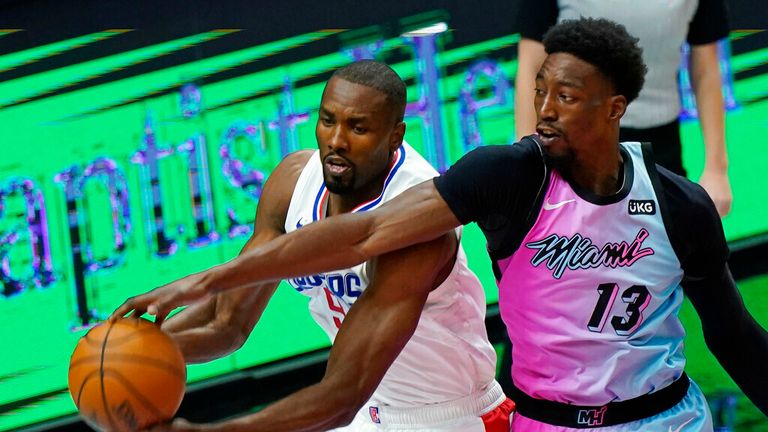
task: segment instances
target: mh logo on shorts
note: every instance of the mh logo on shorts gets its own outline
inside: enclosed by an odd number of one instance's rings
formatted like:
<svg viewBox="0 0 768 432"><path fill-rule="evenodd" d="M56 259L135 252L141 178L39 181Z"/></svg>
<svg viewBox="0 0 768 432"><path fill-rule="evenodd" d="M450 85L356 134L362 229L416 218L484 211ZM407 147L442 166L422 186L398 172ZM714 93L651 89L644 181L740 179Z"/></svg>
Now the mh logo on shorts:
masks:
<svg viewBox="0 0 768 432"><path fill-rule="evenodd" d="M371 419L374 423L380 424L381 420L379 416L379 411L378 407L374 406L370 406L369 408L369 412Z"/></svg>
<svg viewBox="0 0 768 432"><path fill-rule="evenodd" d="M581 425L595 426L599 426L603 424L604 420L605 413L607 412L607 408L608 407L604 406L598 410L597 409L585 410L580 410L578 413L577 423Z"/></svg>

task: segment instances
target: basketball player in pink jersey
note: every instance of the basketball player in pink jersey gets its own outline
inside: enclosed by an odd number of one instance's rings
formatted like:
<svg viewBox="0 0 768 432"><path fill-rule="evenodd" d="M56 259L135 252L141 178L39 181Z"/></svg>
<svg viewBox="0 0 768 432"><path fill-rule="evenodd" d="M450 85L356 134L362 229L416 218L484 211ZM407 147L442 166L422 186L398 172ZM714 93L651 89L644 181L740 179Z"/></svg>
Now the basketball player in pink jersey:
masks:
<svg viewBox="0 0 768 432"><path fill-rule="evenodd" d="M768 335L745 308L727 264L728 251L718 213L703 188L654 164L648 144L619 142L619 123L624 111L642 87L645 71L637 41L623 27L605 19L581 19L563 22L551 28L543 40L548 55L535 80L537 133L514 145L484 147L468 153L443 175L414 187L375 211L331 218L262 245L219 268L161 288L133 300L117 311L122 314L133 308L164 317L174 306L255 280L268 280L352 265L389 251L435 239L460 225L475 221L484 231L498 281L500 308L512 342L512 397L518 407L511 426L516 431L568 431L586 429L605 431L712 431L712 418L699 387L684 374L683 329L677 315L685 293L700 316L707 345L736 383L760 410L768 415Z"/></svg>
<svg viewBox="0 0 768 432"><path fill-rule="evenodd" d="M512 405L495 379L496 356L485 329L485 295L477 277L468 269L465 255L459 244L461 230L451 230L430 242L403 249L339 271L310 273L287 280L294 289L309 297L309 312L333 342L325 377L320 381L256 413L214 424L194 425L181 420L155 428L159 431L328 431L391 431L499 432L508 430ZM406 86L397 74L385 64L361 60L336 71L324 89L316 129L318 151L304 150L287 156L270 175L258 205L254 232L244 251L333 215L371 211L414 185L434 177L438 173L403 139ZM162 325L179 343L188 362L210 361L238 349L247 338L277 288L277 280L266 284L223 292L176 315Z"/></svg>

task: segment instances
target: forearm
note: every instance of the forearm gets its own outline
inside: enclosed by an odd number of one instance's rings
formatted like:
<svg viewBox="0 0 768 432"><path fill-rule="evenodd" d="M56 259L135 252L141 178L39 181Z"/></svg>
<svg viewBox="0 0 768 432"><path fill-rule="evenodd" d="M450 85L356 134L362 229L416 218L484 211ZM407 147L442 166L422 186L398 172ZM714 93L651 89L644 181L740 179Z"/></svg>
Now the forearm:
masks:
<svg viewBox="0 0 768 432"><path fill-rule="evenodd" d="M515 112L514 116L515 124L515 132L516 140L518 141L523 137L536 132L536 115L533 104L534 98L534 91L533 84L521 77L519 70L516 77L515 96Z"/></svg>
<svg viewBox="0 0 768 432"><path fill-rule="evenodd" d="M181 350L187 363L197 363L210 361L226 354L231 351L229 338L214 329L211 325L214 321L217 297L215 296L204 301L189 306L163 323L162 328L168 335L172 337Z"/></svg>
<svg viewBox="0 0 768 432"><path fill-rule="evenodd" d="M339 215L316 222L247 251L236 259L208 272L202 285L207 292L215 292L239 286L249 286L262 281L272 281L350 267L391 251L435 239L461 224L430 180L412 188L376 210L366 212Z"/></svg>
<svg viewBox="0 0 768 432"><path fill-rule="evenodd" d="M514 116L515 124L515 134L518 141L524 136L535 133L537 118L534 103L536 74L544 61L546 57L546 53L541 42L535 40L523 38L518 45L518 61L517 70L515 78L515 112Z"/></svg>
<svg viewBox="0 0 768 432"><path fill-rule="evenodd" d="M321 225L326 225L325 221L317 222L285 235L279 237L265 244L250 249L231 261L211 269L204 276L203 283L212 293L239 287L252 286L265 281L274 281L341 268L351 267L370 258L360 246L371 234L369 225L366 220L357 221L346 215L333 217L336 229L330 231L317 228Z"/></svg>
<svg viewBox="0 0 768 432"><path fill-rule="evenodd" d="M694 281L686 281L684 287L701 319L705 342L718 361L750 400L764 413L768 416L768 389L765 385L768 380L768 370L765 366L768 359L768 333L754 319L745 307L737 286L729 270L726 266L720 277L707 277Z"/></svg>
<svg viewBox="0 0 768 432"><path fill-rule="evenodd" d="M227 355L238 349L243 343L223 332L219 331L210 325L200 327L188 329L178 332L172 333L171 336L180 348L183 354L186 363L191 364L209 362Z"/></svg>
<svg viewBox="0 0 768 432"><path fill-rule="evenodd" d="M303 389L275 403L256 413L215 424L210 429L214 431L231 432L272 432L276 431L295 432L305 432L324 431L349 424L360 406L354 399L349 397L348 387L321 382Z"/></svg>
<svg viewBox="0 0 768 432"><path fill-rule="evenodd" d="M768 333L748 315L744 319L728 331L705 332L705 339L708 346L723 367L744 393L758 409L768 416L768 385L768 369L765 364L768 359Z"/></svg>
<svg viewBox="0 0 768 432"><path fill-rule="evenodd" d="M692 54L692 83L696 99L697 108L705 146L705 170L712 170L720 172L727 172L728 160L725 143L724 120L724 103L721 89L722 81L719 68L716 43L693 47Z"/></svg>

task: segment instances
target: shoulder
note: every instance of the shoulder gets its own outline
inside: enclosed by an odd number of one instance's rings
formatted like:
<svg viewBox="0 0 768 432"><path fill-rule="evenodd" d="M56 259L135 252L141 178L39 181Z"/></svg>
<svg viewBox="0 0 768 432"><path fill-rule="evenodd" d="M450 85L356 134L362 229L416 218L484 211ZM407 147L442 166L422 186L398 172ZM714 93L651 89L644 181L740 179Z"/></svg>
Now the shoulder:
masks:
<svg viewBox="0 0 768 432"><path fill-rule="evenodd" d="M519 142L511 145L495 145L480 147L469 152L457 162L456 166L467 165L480 171L493 171L500 174L517 175L532 172L540 173L544 163L541 150L537 143L532 139L524 139Z"/></svg>
<svg viewBox="0 0 768 432"><path fill-rule="evenodd" d="M292 191L297 182L300 175L316 152L311 150L300 150L286 155L270 174L267 180L267 186L276 187L280 189L288 189Z"/></svg>
<svg viewBox="0 0 768 432"><path fill-rule="evenodd" d="M706 275L720 270L728 257L728 249L721 221L714 204L705 190L697 184L662 167L657 166L659 177L663 190L663 197L667 210L665 220L669 237L673 247L680 260L687 277Z"/></svg>
<svg viewBox="0 0 768 432"><path fill-rule="evenodd" d="M713 202L705 190L699 185L682 176L675 174L663 167L656 165L657 172L664 191L665 197L670 210L677 220L682 221L692 218L703 218L709 221L716 221L719 225L719 216Z"/></svg>
<svg viewBox="0 0 768 432"><path fill-rule="evenodd" d="M274 172L280 171L283 174L288 174L290 173L298 175L304 168L315 153L313 150L300 150L289 154L279 163Z"/></svg>
<svg viewBox="0 0 768 432"><path fill-rule="evenodd" d="M265 213L269 213L277 220L285 216L299 178L304 169L313 157L317 157L314 151L310 150L302 150L290 154L285 157L270 174L265 184L260 198L257 212Z"/></svg>
<svg viewBox="0 0 768 432"><path fill-rule="evenodd" d="M397 173L406 172L412 175L427 179L438 175L438 173L432 165L427 160L405 141L403 141L401 146L396 155L396 159L394 161L393 171Z"/></svg>

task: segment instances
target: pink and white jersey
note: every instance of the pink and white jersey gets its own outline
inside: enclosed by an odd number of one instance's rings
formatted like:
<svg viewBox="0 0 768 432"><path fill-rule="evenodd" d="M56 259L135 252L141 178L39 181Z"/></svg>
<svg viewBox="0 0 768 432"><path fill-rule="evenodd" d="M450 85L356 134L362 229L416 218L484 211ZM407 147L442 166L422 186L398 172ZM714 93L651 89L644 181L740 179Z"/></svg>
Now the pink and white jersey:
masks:
<svg viewBox="0 0 768 432"><path fill-rule="evenodd" d="M669 240L657 197L639 143L623 143L621 147L624 160L624 185L619 193L605 200L576 190L554 170L549 171L548 185L537 218L514 253L498 261L501 314L508 328L513 348L512 377L517 387L533 397L571 404L599 406L615 400L626 400L666 387L682 374L684 366L683 343L684 330L677 316L684 295L679 285L683 271Z"/></svg>
<svg viewBox="0 0 768 432"><path fill-rule="evenodd" d="M411 407L455 400L486 389L494 385L496 354L488 340L485 325L485 295L479 280L468 268L464 251L459 247L456 261L448 278L429 295L415 333L390 368L372 397L373 401L395 407ZM295 289L310 298L309 308L312 316L333 341L349 309L368 286L371 277L369 265L365 263L348 269L292 279L288 281ZM291 200L285 223L286 233L325 217L329 191L324 187L321 162L317 151L310 159L300 175ZM360 204L353 212L372 210L412 186L434 177L438 173L411 147L404 142L396 153L381 194L374 200Z"/></svg>

